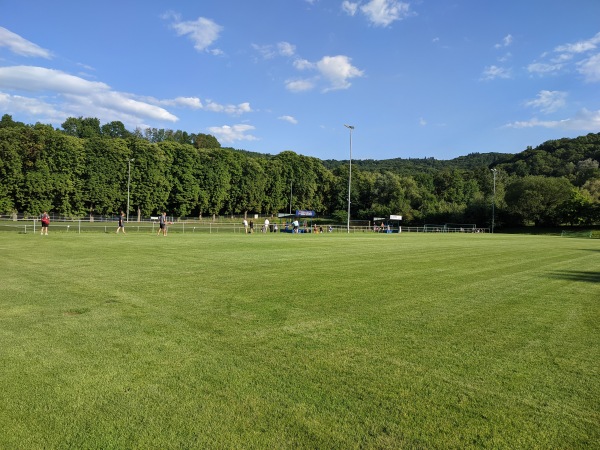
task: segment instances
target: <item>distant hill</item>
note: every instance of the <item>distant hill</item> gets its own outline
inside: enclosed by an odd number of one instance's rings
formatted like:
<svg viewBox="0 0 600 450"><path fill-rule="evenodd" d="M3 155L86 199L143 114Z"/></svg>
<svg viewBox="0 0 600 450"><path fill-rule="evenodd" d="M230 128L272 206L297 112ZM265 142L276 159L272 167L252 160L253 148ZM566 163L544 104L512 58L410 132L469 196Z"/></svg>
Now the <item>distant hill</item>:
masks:
<svg viewBox="0 0 600 450"><path fill-rule="evenodd" d="M549 140L534 148L529 147L524 151L514 155L509 159L495 164L509 173L520 176L531 175L538 175L555 177L568 176L585 166L596 167L600 161L600 133L591 133L577 138L564 138L556 140Z"/></svg>
<svg viewBox="0 0 600 450"><path fill-rule="evenodd" d="M449 160L438 160L434 158L407 158L409 159L398 158L379 160L368 159L364 160L352 160L353 165L365 171L373 171L378 172L389 171L401 174L412 174L422 172L430 172L448 168L453 168L471 170L483 167L488 167L505 162L511 159L514 155L510 154L494 153L472 153L466 156L462 156ZM332 170L342 165L348 164L348 161L324 160L323 163L326 167Z"/></svg>

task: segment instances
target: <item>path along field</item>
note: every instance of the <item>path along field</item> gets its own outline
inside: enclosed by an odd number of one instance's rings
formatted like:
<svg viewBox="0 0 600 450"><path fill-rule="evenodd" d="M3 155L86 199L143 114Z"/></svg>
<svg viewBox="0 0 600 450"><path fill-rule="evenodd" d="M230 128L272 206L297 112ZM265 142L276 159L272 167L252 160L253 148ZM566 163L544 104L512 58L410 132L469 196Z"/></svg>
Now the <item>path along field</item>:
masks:
<svg viewBox="0 0 600 450"><path fill-rule="evenodd" d="M0 449L107 448L599 448L600 438L600 240L489 234L332 234L314 235L172 234L160 238L153 234L52 233L48 236L0 232Z"/></svg>

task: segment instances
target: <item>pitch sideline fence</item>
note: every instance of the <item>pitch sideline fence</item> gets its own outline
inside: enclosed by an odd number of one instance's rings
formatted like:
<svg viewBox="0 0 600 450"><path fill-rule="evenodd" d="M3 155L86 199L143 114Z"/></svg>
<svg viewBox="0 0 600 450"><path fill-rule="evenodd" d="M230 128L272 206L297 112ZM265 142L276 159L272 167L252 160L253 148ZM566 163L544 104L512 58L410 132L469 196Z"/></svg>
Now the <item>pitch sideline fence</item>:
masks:
<svg viewBox="0 0 600 450"><path fill-rule="evenodd" d="M241 222L226 222L222 221L216 222L192 220L185 221L174 221L168 225L168 233L206 233L210 234L227 233L237 233L244 234L245 230ZM87 219L56 219L51 222L49 227L50 233L56 232L65 233L84 233L93 232L112 233L116 232L118 226L116 220L91 221ZM374 233L383 234L449 232L478 233L490 233L490 228L450 228L442 226L434 227L427 225L420 227L402 226L375 232L372 226L354 226L350 225L350 233ZM0 231L13 232L24 234L40 232L41 226L39 219L5 219L0 221ZM158 221L152 220L139 221L125 223L125 229L127 233L158 233L159 227ZM348 233L347 224L342 225L317 225L317 231L323 230L322 233ZM254 233L264 232L262 223L255 223ZM304 233L314 232L314 226L300 227ZM277 223L279 231L286 225ZM273 232L273 225L271 223L269 232Z"/></svg>

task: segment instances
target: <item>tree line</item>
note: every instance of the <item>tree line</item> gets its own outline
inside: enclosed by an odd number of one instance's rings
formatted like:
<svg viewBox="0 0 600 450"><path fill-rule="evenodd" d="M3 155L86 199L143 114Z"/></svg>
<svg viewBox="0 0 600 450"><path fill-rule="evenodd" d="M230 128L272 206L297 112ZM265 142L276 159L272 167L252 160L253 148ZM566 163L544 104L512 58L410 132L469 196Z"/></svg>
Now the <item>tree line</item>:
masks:
<svg viewBox="0 0 600 450"><path fill-rule="evenodd" d="M319 215L345 223L348 203L348 161L319 160L286 150L274 156L221 147L215 136L160 129L127 131L120 121L102 125L96 118L68 118L59 129L40 123L31 125L13 121L9 114L0 119L0 214L20 213L35 216L45 210L69 217L84 217L90 215L114 215L126 209L128 187L131 217L146 217L165 211L176 217L196 217L255 214L270 215L302 209L315 210ZM351 215L354 220L369 220L394 214L403 215L405 224L442 223L475 223L479 226L490 226L494 205L496 225L588 225L600 223L600 133L575 138L548 142L519 154L477 153L447 161L428 159L353 160L352 174Z"/></svg>

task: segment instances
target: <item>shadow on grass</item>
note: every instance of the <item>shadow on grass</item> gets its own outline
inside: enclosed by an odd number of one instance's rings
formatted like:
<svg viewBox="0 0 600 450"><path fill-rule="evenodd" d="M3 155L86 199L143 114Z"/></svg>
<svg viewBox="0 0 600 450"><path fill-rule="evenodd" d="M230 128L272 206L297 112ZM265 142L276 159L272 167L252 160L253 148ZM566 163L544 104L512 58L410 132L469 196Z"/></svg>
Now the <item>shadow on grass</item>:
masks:
<svg viewBox="0 0 600 450"><path fill-rule="evenodd" d="M552 278L572 281L576 281L596 283L600 283L600 272L586 271L563 271L559 272L553 272L548 275Z"/></svg>

